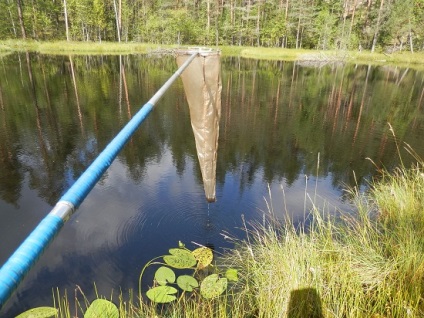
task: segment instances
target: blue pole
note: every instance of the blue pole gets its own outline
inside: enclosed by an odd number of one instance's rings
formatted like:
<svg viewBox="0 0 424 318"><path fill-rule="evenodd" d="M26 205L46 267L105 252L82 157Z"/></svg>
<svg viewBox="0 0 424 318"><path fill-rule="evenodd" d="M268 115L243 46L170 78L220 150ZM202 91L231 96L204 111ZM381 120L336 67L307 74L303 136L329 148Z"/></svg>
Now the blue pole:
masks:
<svg viewBox="0 0 424 318"><path fill-rule="evenodd" d="M0 310L7 300L40 256L75 210L79 207L82 202L107 169L130 138L154 107L156 103L170 86L201 51L191 51L192 54L188 60L175 72L155 94L136 114L98 156L79 178L63 196L55 206L37 226L0 269Z"/></svg>

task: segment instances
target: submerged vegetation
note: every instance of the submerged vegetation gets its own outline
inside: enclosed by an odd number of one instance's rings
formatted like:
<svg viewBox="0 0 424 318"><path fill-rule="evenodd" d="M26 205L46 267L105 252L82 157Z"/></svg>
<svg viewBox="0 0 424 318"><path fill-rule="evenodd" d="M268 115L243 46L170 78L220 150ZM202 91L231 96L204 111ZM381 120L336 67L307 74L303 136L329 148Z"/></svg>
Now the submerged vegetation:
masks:
<svg viewBox="0 0 424 318"><path fill-rule="evenodd" d="M221 289L222 295L213 298L203 297L196 290L187 297L180 297L176 302L159 306L154 303L134 302L132 294L126 301L120 295L118 307L121 317L416 317L422 317L424 312L424 164L418 157L418 163L410 168L402 166L391 172L381 170L380 179L373 181L369 191L362 193L355 189L349 191L358 213L334 217L325 215L316 208L311 211L312 221L309 226L299 226L288 220L276 220L270 211L266 222L246 225L247 239L236 242L236 248L221 257L220 262L221 266L238 269L238 281L232 289ZM56 294L59 317L79 316L77 312L71 314L68 299ZM90 305L85 298L85 306ZM85 310L80 305L80 312Z"/></svg>

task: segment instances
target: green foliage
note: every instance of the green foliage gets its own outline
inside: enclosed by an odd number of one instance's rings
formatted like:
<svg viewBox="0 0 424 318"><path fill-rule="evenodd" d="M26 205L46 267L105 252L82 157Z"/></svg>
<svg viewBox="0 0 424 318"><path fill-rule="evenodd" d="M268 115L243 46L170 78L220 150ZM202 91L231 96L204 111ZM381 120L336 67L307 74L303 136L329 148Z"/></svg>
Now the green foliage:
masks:
<svg viewBox="0 0 424 318"><path fill-rule="evenodd" d="M184 249L178 248L174 248L169 250L170 255L165 255L163 258L166 264L167 264L172 267L179 269L189 268L193 267L196 263L196 259L194 255L189 251Z"/></svg>
<svg viewBox="0 0 424 318"><path fill-rule="evenodd" d="M200 292L203 297L207 299L210 299L215 298L219 296L225 291L227 287L228 281L226 278L220 278L219 275L215 274L210 274L212 275L207 276L202 282L200 286Z"/></svg>
<svg viewBox="0 0 424 318"><path fill-rule="evenodd" d="M327 50L334 46L333 40L337 30L336 26L337 20L335 16L331 14L330 9L326 9L319 12L316 18L314 33L318 39L317 47L318 49Z"/></svg>
<svg viewBox="0 0 424 318"><path fill-rule="evenodd" d="M237 282L238 280L238 271L234 269L230 268L226 270L225 277L229 280L227 281L232 281Z"/></svg>
<svg viewBox="0 0 424 318"><path fill-rule="evenodd" d="M357 48L359 44L365 49L370 49L377 28L378 46L405 45L411 41L414 50L422 50L424 46L423 9L423 0L398 0L386 1L380 13L380 1L327 0L323 1L308 0L226 1L169 1L119 0L101 1L76 0L58 1L38 0L40 1L22 2L24 25L28 39L56 41L66 39L65 20L67 21L72 41L117 41L119 32L121 41L129 42L134 41L166 45L238 45L322 49L331 48ZM14 0L2 0L0 4L0 39L21 38L21 28ZM67 15L65 19L65 2Z"/></svg>
<svg viewBox="0 0 424 318"><path fill-rule="evenodd" d="M97 299L92 302L87 310L84 315L84 318L118 318L119 316L119 311L117 307L111 302L107 300L103 299Z"/></svg>
<svg viewBox="0 0 424 318"><path fill-rule="evenodd" d="M238 273L236 269L227 269L226 273L226 277L221 277L218 272L213 273L205 277L199 273L208 268L217 270L217 267L212 267L213 255L212 250L206 247L201 247L191 251L187 249L183 243L179 241L178 248L173 248L169 250L171 255L167 255L156 258L147 263L140 274L139 285L139 294L141 297L141 279L147 267L154 264L163 264L154 261L158 259L162 258L169 267L163 266L159 267L155 273L155 282L160 286L154 286L146 292L146 296L154 303L168 303L177 299L176 295L178 290L171 286L175 281L176 275L174 271L171 267L177 270L186 269L194 270L192 275L183 274L178 276L176 280L176 285L184 292L195 292L199 287L200 280L200 294L203 298L208 299L216 298L225 292L229 281L237 282L238 278Z"/></svg>
<svg viewBox="0 0 424 318"><path fill-rule="evenodd" d="M176 298L175 294L179 291L177 289L171 286L160 286L149 289L146 293L147 297L152 301L156 303L168 303L174 301Z"/></svg>
<svg viewBox="0 0 424 318"><path fill-rule="evenodd" d="M193 255L197 261L198 261L197 266L198 269L202 269L208 266L212 263L213 258L213 254L212 250L206 247L200 247L192 252Z"/></svg>
<svg viewBox="0 0 424 318"><path fill-rule="evenodd" d="M174 271L168 267L162 266L156 272L154 277L156 281L159 285L165 285L168 283L174 283L176 278Z"/></svg>
<svg viewBox="0 0 424 318"><path fill-rule="evenodd" d="M50 307L38 307L26 311L22 313L15 317L18 318L53 318L57 316L58 311L56 308Z"/></svg>
<svg viewBox="0 0 424 318"><path fill-rule="evenodd" d="M187 275L182 275L178 277L177 282L178 285L182 290L190 292L194 290L192 289L195 288L199 287L199 283L198 282L194 277Z"/></svg>

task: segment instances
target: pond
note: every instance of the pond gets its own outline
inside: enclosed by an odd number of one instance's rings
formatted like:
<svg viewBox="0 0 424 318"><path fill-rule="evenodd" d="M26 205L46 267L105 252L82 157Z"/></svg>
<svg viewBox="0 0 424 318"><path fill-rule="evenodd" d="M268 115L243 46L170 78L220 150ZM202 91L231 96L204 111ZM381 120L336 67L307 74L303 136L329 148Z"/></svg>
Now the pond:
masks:
<svg viewBox="0 0 424 318"><path fill-rule="evenodd" d="M174 83L39 260L3 309L2 317L11 317L31 307L52 304L52 287L73 298L78 285L90 301L95 296L94 281L98 293L109 297L113 289L116 300L121 290L124 295L132 288L136 290L140 270L151 258L164 254L181 241L191 248L199 244L212 246L218 254L233 246L232 237L243 239L244 222L261 221L265 215L272 214L281 219L288 214L296 222L303 222L313 203L328 213L355 212L344 189L357 185L364 192L370 179L378 176L378 168L392 169L400 164L400 155L406 167L415 161L402 147L408 143L420 156L424 156L424 72L412 69L363 65L326 65L318 67L281 61L265 61L225 57L222 61L222 101L216 172L216 202L210 203L206 200L186 98L181 80ZM172 56L159 58L142 55L116 56L54 56L30 54L15 54L0 58L0 265L4 262L125 124L178 68Z"/></svg>

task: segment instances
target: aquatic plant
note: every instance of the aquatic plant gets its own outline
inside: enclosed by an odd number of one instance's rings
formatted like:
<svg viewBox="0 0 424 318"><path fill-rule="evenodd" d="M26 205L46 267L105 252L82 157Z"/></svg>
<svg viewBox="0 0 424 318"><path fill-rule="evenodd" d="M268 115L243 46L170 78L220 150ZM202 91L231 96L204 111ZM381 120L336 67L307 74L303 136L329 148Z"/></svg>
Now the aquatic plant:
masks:
<svg viewBox="0 0 424 318"><path fill-rule="evenodd" d="M212 299L220 296L226 291L229 281L234 282L238 280L238 274L237 270L232 268L227 270L224 274L220 274L216 266L212 266L213 256L213 252L210 248L202 246L192 251L186 248L184 244L179 241L179 247L169 249L169 254L157 257L148 262L141 272L139 279L139 298L141 303L142 295L141 281L144 273L147 268L152 265L161 265L156 271L154 275L154 286L146 292L146 296L154 303L169 303L176 300L179 291L176 287L180 288L181 292L181 298L186 293L196 292L198 288L201 296L206 299ZM210 268L216 271L202 278L201 273ZM185 270L182 274L177 277L175 270ZM192 275L186 275L186 270L192 270ZM158 262L157 259L163 259L163 262Z"/></svg>
<svg viewBox="0 0 424 318"><path fill-rule="evenodd" d="M98 317L107 318L119 318L119 311L115 304L110 301L100 298L93 301L89 306L84 314L84 318L100 318ZM60 312L57 308L51 307L36 307L38 308L33 308L26 311L15 318L50 318L61 317Z"/></svg>
<svg viewBox="0 0 424 318"><path fill-rule="evenodd" d="M51 307L36 307L38 308L33 308L26 311L18 315L16 318L55 318L58 312L57 308Z"/></svg>

